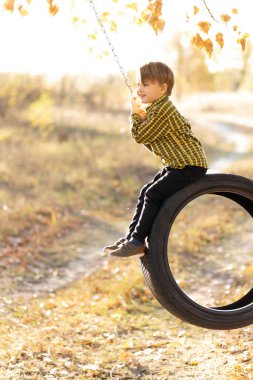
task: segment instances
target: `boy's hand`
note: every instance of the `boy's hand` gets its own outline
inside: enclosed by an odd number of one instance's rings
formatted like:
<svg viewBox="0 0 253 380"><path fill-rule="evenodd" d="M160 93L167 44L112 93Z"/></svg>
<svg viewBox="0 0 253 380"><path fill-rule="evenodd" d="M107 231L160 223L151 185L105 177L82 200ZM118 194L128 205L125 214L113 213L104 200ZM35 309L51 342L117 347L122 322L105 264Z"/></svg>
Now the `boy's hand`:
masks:
<svg viewBox="0 0 253 380"><path fill-rule="evenodd" d="M146 114L147 112L146 111L141 109L141 111L140 109L138 113L144 121L145 117L146 119Z"/></svg>
<svg viewBox="0 0 253 380"><path fill-rule="evenodd" d="M136 113L140 115L143 119L146 117L146 111L142 109L141 108L140 104L136 98L131 98L131 114Z"/></svg>
<svg viewBox="0 0 253 380"><path fill-rule="evenodd" d="M140 105L136 97L132 97L134 98L131 98L131 114L134 113L139 113L140 109Z"/></svg>

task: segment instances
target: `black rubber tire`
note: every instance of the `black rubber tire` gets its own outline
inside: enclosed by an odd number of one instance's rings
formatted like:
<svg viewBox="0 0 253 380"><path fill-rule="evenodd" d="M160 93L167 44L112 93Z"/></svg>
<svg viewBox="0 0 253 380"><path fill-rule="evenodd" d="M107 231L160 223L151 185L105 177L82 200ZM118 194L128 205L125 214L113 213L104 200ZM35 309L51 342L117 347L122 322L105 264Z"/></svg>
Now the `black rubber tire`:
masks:
<svg viewBox="0 0 253 380"><path fill-rule="evenodd" d="M207 174L198 180L175 193L164 202L157 215L152 227L148 240L148 248L146 253L141 259L141 266L146 283L156 298L163 307L180 319L194 325L210 329L223 330L240 328L249 325L253 323L253 287L244 297L233 303L225 306L208 308L200 305L191 299L180 289L175 280L170 269L167 248L169 235L172 225L180 211L190 202L194 199L205 194L215 194L226 197L231 199L240 205L253 217L253 181L248 178L231 174Z"/></svg>

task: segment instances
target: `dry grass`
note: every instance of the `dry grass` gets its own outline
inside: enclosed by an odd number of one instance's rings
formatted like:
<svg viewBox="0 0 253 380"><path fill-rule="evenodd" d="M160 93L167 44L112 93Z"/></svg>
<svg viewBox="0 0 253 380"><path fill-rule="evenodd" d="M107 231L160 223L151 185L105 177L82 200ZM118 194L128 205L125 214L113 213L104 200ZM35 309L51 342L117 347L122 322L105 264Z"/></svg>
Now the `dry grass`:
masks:
<svg viewBox="0 0 253 380"><path fill-rule="evenodd" d="M124 215L126 209L133 204L137 192L145 180L154 173L156 169L153 159L145 152L145 148L139 149L138 145L134 144L126 129L127 117L122 128L122 118L111 115L97 115L96 119L88 121L84 113L79 115L84 124L76 125L69 123L65 125L57 125L49 132L31 129L27 126L10 126L1 132L0 170L1 184L0 200L2 207L0 218L2 227L1 232L3 241L11 232L18 234L30 223L38 223L43 222L42 218L37 216L38 212L52 213L47 219L46 223L62 223L64 216L76 216L83 220L79 211L83 210L89 211L99 209L114 215ZM6 139L6 130L11 138Z"/></svg>
<svg viewBox="0 0 253 380"><path fill-rule="evenodd" d="M124 379L164 380L170 378L175 380L192 378L209 380L252 379L253 367L252 335L250 327L228 332L205 330L182 322L163 309L151 295L144 283L138 261L127 263L109 263L108 267L100 270L58 291L45 294L21 294L18 287L15 298L15 278L10 276L11 270L19 279L21 284L34 260L54 265L64 266L71 252L59 251L53 256L49 249L53 243L60 246L61 239L73 230L83 229L85 238L95 226L99 215L105 223L129 220L139 189L160 167L160 161L143 148L133 142L129 134L125 115L87 115L79 110L66 111L66 125L59 125L46 133L20 126L6 128L0 138L1 177L2 181L0 200L2 207L0 214L2 249L1 265L7 276L2 274L0 328L0 379ZM238 209L235 213L219 201L205 219L204 231L202 218L198 217L200 211L206 215L207 202L202 202L186 216L180 218L176 233L185 232L180 247L175 247L175 252L185 260L188 256L191 271L204 250L211 244L215 247L221 246L233 236L238 218L244 219ZM246 156L235 165L245 174L252 177L252 156ZM215 151L216 141L207 140L210 155ZM180 272L183 263L178 260L174 268ZM244 272L250 281L250 266ZM186 217L195 219L193 225Z"/></svg>
<svg viewBox="0 0 253 380"><path fill-rule="evenodd" d="M231 379L234 375L238 379L250 379L249 374L253 371L252 360L252 341L250 337L250 329L244 328L239 331L217 332L194 327L182 322L168 313L153 299L143 283L143 278L140 273L138 261L126 265L123 263L111 264L105 269L84 279L68 288L46 297L27 301L21 298L18 303L12 305L8 299L4 300L8 320L2 318L1 329L1 369L4 379L91 379L109 379L167 379L169 375L174 379L182 379L185 375L198 379Z"/></svg>

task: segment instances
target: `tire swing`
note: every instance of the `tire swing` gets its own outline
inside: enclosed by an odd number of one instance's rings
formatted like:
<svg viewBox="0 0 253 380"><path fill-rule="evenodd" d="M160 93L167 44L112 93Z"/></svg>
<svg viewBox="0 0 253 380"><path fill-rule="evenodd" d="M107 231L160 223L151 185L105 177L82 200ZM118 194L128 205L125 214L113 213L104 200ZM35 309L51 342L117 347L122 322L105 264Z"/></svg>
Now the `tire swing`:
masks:
<svg viewBox="0 0 253 380"><path fill-rule="evenodd" d="M149 236L147 253L141 258L141 266L146 283L157 300L164 308L180 319L194 325L210 329L223 330L240 328L249 325L253 323L253 288L245 295L240 299L230 304L219 307L205 307L200 305L187 296L178 285L173 276L169 262L169 252L167 252L169 234L176 217L185 206L195 199L206 194L212 194L228 198L234 201L244 209L253 217L253 181L248 178L237 175L227 174L207 174L198 180L175 193L164 202L159 211L154 222Z"/></svg>
<svg viewBox="0 0 253 380"><path fill-rule="evenodd" d="M247 178L241 176L226 174L208 174L174 194L167 200L163 204L152 227L148 242L148 248L147 252L141 259L141 265L145 280L153 294L162 306L177 317L185 321L194 325L206 328L223 330L243 327L253 323L253 287L247 294L237 301L225 306L219 307L204 307L195 302L188 297L177 284L172 274L167 257L167 244L170 231L173 224L178 214L186 205L199 196L206 194L213 194L229 198L237 203L241 206L253 217L253 181ZM88 1L96 17L98 23L105 37L130 93L133 98L133 90L124 69L121 65L112 43L103 24L102 20L97 10L93 0Z"/></svg>

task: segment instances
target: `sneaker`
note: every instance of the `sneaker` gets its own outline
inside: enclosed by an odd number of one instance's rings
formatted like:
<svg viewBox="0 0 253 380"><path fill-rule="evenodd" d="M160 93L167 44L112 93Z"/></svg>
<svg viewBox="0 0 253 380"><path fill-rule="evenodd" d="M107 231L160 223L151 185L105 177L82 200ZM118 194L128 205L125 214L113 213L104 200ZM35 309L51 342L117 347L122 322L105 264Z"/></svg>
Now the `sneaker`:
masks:
<svg viewBox="0 0 253 380"><path fill-rule="evenodd" d="M111 251L109 255L108 256L109 259L125 259L134 257L135 258L144 256L145 252L145 245L137 245L127 241L127 242L119 247L115 250Z"/></svg>
<svg viewBox="0 0 253 380"><path fill-rule="evenodd" d="M120 239L116 242L113 245L104 247L103 251L106 253L108 253L119 248L121 244L125 244L123 243L127 241L127 239L126 238L122 238Z"/></svg>

